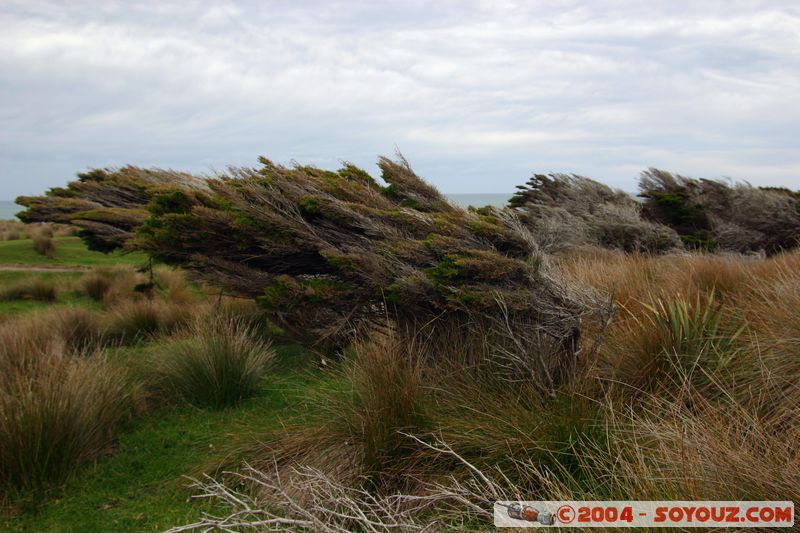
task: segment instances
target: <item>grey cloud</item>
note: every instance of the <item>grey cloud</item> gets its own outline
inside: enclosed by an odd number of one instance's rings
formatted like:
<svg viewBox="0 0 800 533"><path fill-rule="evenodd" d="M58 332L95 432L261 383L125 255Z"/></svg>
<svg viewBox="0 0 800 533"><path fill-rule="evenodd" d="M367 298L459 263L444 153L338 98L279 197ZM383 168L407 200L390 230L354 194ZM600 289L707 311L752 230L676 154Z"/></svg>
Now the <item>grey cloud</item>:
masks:
<svg viewBox="0 0 800 533"><path fill-rule="evenodd" d="M375 155L401 149L417 170L447 192L510 191L533 171L575 171L633 191L638 170L652 165L703 177L729 176L757 183L800 187L800 153L796 126L800 116L800 12L783 2L645 2L624 1L490 2L236 2L68 3L35 1L5 2L0 11L0 199L63 184L76 171L87 167L133 163L202 171L231 164L252 164L260 153L282 162L296 160L334 167L341 157L374 170Z"/></svg>

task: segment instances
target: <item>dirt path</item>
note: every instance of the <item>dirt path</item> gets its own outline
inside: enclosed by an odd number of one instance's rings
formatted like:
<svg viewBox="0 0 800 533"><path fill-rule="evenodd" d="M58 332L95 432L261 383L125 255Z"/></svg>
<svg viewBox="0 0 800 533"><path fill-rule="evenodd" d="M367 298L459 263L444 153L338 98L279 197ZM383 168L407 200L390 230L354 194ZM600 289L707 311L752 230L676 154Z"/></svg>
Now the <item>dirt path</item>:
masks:
<svg viewBox="0 0 800 533"><path fill-rule="evenodd" d="M42 265L11 264L0 264L0 271L23 272L88 272L92 268L87 266L73 265L54 266Z"/></svg>

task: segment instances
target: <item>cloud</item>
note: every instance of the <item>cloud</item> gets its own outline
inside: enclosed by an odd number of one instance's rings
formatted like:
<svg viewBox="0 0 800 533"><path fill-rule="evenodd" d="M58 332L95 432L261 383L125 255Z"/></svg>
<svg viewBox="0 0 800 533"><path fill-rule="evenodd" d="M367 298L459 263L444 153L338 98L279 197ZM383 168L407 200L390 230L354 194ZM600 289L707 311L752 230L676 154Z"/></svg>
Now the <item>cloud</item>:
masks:
<svg viewBox="0 0 800 533"><path fill-rule="evenodd" d="M447 192L510 191L533 171L576 171L633 191L638 170L652 165L703 177L729 176L757 183L799 187L800 149L796 128L800 114L800 10L778 1L636 2L629 0L526 2L241 2L64 3L31 0L5 3L0 10L0 198L32 193L66 182L74 172L88 167L130 163L200 170L232 164L253 164L259 153L283 162L294 160L332 167L344 158L373 170L376 156L400 148L418 172Z"/></svg>

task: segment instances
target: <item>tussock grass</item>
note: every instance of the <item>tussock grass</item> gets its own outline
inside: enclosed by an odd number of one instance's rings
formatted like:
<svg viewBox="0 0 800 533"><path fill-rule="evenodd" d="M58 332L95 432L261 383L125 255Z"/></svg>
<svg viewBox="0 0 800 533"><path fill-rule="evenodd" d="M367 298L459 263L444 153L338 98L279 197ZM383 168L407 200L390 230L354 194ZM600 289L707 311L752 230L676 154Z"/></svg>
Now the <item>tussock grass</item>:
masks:
<svg viewBox="0 0 800 533"><path fill-rule="evenodd" d="M26 239L32 238L32 235L43 230L51 236L71 236L77 234L77 228L67 225L46 223L40 224L25 224L19 221L11 220L0 220L0 241L8 241Z"/></svg>
<svg viewBox="0 0 800 533"><path fill-rule="evenodd" d="M79 282L79 290L94 300L102 302L105 306L109 307L121 302L141 298L143 295L135 291L135 287L145 281L145 277L129 265L117 265L115 266L98 268L83 276Z"/></svg>
<svg viewBox="0 0 800 533"><path fill-rule="evenodd" d="M259 392L262 378L272 362L275 355L268 342L261 339L244 323L236 320L208 322L196 321L188 331L189 337L184 337L151 362L151 367L147 372L155 390L184 400L199 407L220 408L235 405Z"/></svg>
<svg viewBox="0 0 800 533"><path fill-rule="evenodd" d="M58 296L58 290L56 286L53 282L37 277L21 278L4 287L0 288L0 301L19 300L55 301Z"/></svg>
<svg viewBox="0 0 800 533"><path fill-rule="evenodd" d="M146 296L140 288L146 286L149 282L147 276L128 265L116 265L118 266L98 268L82 277L79 283L79 290L96 301L100 301L107 307L112 307L116 304L131 300L142 299ZM186 280L186 276L182 271L164 266L156 266L154 270L154 287L163 298L173 304L188 304L196 302L197 298Z"/></svg>
<svg viewBox="0 0 800 533"><path fill-rule="evenodd" d="M37 492L51 484L63 482L79 464L93 459L111 444L114 428L129 409L126 378L119 368L112 367L101 353L73 353L29 327L26 331L16 329L14 338L4 331L4 341L13 338L13 343L4 343L0 351L0 491L16 495L20 491Z"/></svg>
<svg viewBox="0 0 800 533"><path fill-rule="evenodd" d="M103 335L111 341L130 344L159 335L169 334L188 324L191 319L194 310L189 307L170 303L163 300L151 299L141 299L124 301L113 308L103 317Z"/></svg>
<svg viewBox="0 0 800 533"><path fill-rule="evenodd" d="M401 433L416 433L426 430L429 425L427 395L422 375L423 369L420 348L413 344L405 344L397 336L377 336L370 341L355 345L352 361L345 371L347 377L353 388L347 399L332 403L336 412L330 415L340 417L349 436L359 443L362 455L362 471L378 486L394 485L399 481L395 471L408 468L414 447Z"/></svg>
<svg viewBox="0 0 800 533"><path fill-rule="evenodd" d="M161 291L167 301L179 304L191 304L197 300L195 293L190 286L184 271L161 265L154 269L155 284Z"/></svg>
<svg viewBox="0 0 800 533"><path fill-rule="evenodd" d="M41 227L31 234L31 238L34 250L39 254L51 259L54 257L55 250L55 246L53 242L53 231L48 227Z"/></svg>
<svg viewBox="0 0 800 533"><path fill-rule="evenodd" d="M98 301L102 301L112 286L112 281L109 276L103 275L103 273L95 271L87 274L82 277L79 282L79 286L81 291L94 300Z"/></svg>
<svg viewBox="0 0 800 533"><path fill-rule="evenodd" d="M434 517L447 523L491 520L491 503L497 499L644 499L798 500L800 483L800 454L795 444L800 436L800 357L800 253L780 254L767 258L686 254L651 257L585 249L558 258L564 277L576 286L615 296L618 309L606 329L594 325L595 317L585 317L583 346L590 346L603 333L596 351L583 351L572 378L551 395L534 385L535 375L520 374L515 383L497 368L495 337L485 336L486 346L459 344L459 336L443 327L423 345L407 334L393 345L379 332L348 354L336 388L323 394L321 417L266 440L267 445L249 451L251 479L261 489L262 505L288 520L309 518L291 509L300 504L333 532L340 523L335 512L338 504L312 492L298 493L296 487L312 481L348 497L348 505L382 516L389 495L399 508L420 510L401 515L404 525L417 527ZM201 491L213 486L200 483Z"/></svg>
<svg viewBox="0 0 800 533"><path fill-rule="evenodd" d="M19 490L34 490L43 488L46 484L62 482L81 463L94 458L110 444L116 424L127 411L124 379L97 356L90 359L53 359L40 367L32 377L19 374L4 378L4 390L0 397L0 483L6 489Z"/></svg>

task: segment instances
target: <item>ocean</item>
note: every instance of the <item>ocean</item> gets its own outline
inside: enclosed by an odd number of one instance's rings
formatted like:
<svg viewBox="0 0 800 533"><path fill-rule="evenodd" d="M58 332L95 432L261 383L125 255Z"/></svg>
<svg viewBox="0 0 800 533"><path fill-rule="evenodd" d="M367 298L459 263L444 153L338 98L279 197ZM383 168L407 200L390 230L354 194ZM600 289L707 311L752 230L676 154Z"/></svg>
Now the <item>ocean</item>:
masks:
<svg viewBox="0 0 800 533"><path fill-rule="evenodd" d="M444 195L452 201L463 207L473 206L478 207L489 205L497 207L504 207L514 193L453 193Z"/></svg>
<svg viewBox="0 0 800 533"><path fill-rule="evenodd" d="M16 219L15 214L23 209L23 207L16 204L12 201L0 201L0 220L9 220Z"/></svg>
<svg viewBox="0 0 800 533"><path fill-rule="evenodd" d="M446 195L450 200L459 205L465 207L472 206L479 207L489 205L500 207L505 205L513 193L455 193ZM12 201L0 201L0 220L10 220L15 219L15 214L23 209L23 208Z"/></svg>

